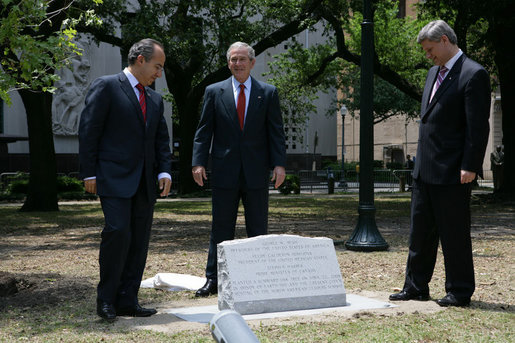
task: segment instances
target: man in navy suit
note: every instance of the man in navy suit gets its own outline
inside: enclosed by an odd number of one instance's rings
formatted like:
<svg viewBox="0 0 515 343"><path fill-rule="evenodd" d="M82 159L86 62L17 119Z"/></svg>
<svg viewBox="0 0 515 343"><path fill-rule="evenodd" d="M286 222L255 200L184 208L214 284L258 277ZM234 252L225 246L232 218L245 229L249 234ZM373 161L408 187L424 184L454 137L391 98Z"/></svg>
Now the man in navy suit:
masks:
<svg viewBox="0 0 515 343"><path fill-rule="evenodd" d="M444 20L429 22L420 32L417 39L429 59L435 64L428 72L422 99L418 147L413 175L410 240L404 287L402 291L391 295L389 300L429 300L429 286L436 260L439 240L442 247L446 276L445 286L446 296L436 301L441 306L468 306L475 287L470 230L471 223L470 208L471 184L478 175L482 176L482 166L489 134L490 88L489 75L482 66L465 56L458 46L455 33Z"/></svg>
<svg viewBox="0 0 515 343"><path fill-rule="evenodd" d="M238 207L241 198L244 206L246 230L249 237L267 234L268 212L268 187L270 180L270 170L273 169L272 178L277 189L285 179L285 165L286 159L285 138L277 91L275 87L250 77L250 73L255 63L255 50L246 43L236 42L231 45L227 52L228 66L233 76L224 81L206 87L202 112L195 137L192 164L193 178L198 185L203 186L206 175L206 168L211 147L212 167L211 175L212 197L212 227L206 271L207 283L196 292L196 296L206 296L217 293L217 244L234 238Z"/></svg>
<svg viewBox="0 0 515 343"><path fill-rule="evenodd" d="M99 195L105 219L105 226L102 232L99 257L100 279L97 289L97 315L110 321L122 315L143 317L155 314L156 310L141 307L138 302L138 292L146 260L158 183L161 197L169 193L171 182L171 156L168 131L164 115L163 98L149 87L161 74L166 59L162 44L152 39L145 39L133 44L128 55L128 67L119 74L101 77L93 82L87 95L79 126L79 152L81 177L85 179L85 187L87 192Z"/></svg>

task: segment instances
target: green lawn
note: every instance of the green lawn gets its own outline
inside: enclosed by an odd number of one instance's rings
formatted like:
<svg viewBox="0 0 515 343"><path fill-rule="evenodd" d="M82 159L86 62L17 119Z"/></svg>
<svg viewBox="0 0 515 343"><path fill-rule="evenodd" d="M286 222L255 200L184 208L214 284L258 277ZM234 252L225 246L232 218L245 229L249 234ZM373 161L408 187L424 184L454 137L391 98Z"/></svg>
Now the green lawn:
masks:
<svg viewBox="0 0 515 343"><path fill-rule="evenodd" d="M27 213L18 211L20 206L0 205L0 272L15 278L19 293L0 297L0 342L213 342L207 326L198 329L169 333L132 329L120 325L103 323L95 314L95 289L98 278L98 247L103 220L99 204L89 202L61 203L59 213ZM475 199L473 203L473 225L472 230L477 288L469 308L451 308L435 313L402 313L394 316L367 311L347 319L338 318L321 321L301 320L253 325L254 331L262 342L515 342L515 272L515 207L514 203L496 204ZM145 278L160 272L173 272L203 276L209 239L211 206L208 198L157 202ZM409 226L409 199L408 195L382 194L375 199L377 225L390 247L388 251L364 253L347 251L342 244L335 247L347 291L391 292L403 284ZM324 236L342 242L348 238L357 222L358 196L344 195L302 195L293 197L271 196L269 230L273 234L294 234L311 237ZM144 305L187 303L196 304L194 292L168 292L144 289L140 293L140 302ZM442 258L440 253L431 286L432 298L444 296L444 274ZM244 221L240 215L237 227L237 237L245 238Z"/></svg>

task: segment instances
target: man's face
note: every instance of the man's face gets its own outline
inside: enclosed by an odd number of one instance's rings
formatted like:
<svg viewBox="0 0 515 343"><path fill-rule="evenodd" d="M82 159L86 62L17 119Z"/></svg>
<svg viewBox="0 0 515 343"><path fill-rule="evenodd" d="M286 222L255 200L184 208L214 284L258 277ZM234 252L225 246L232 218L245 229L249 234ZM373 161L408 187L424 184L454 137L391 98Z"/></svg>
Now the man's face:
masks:
<svg viewBox="0 0 515 343"><path fill-rule="evenodd" d="M154 48L154 52L153 56L149 61L145 61L145 59L142 55L138 56L136 63L138 70L138 75L136 77L140 83L144 86L149 86L158 78L162 76L162 71L164 66L165 60L165 55L163 51L159 46L155 45Z"/></svg>
<svg viewBox="0 0 515 343"><path fill-rule="evenodd" d="M248 50L244 47L239 47L231 50L230 57L228 62L228 66L236 80L241 83L245 82L248 78L253 67L255 63L255 59L250 60L248 54Z"/></svg>
<svg viewBox="0 0 515 343"><path fill-rule="evenodd" d="M453 56L453 46L450 42L447 36L443 35L439 42L431 41L427 39L423 40L420 44L425 52L428 59L432 60L435 65L442 66Z"/></svg>

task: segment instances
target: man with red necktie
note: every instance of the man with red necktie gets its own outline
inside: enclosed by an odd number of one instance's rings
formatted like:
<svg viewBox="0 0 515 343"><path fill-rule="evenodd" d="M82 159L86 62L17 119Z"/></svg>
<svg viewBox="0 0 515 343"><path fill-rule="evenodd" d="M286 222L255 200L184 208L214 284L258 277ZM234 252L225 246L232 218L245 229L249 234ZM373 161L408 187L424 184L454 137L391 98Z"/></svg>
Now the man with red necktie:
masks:
<svg viewBox="0 0 515 343"><path fill-rule="evenodd" d="M119 74L100 77L93 82L87 95L79 126L79 145L80 175L84 179L86 192L99 195L105 219L105 226L102 232L99 257L100 279L97 289L97 315L111 322L118 316L132 316L143 317L155 314L157 310L140 307L137 296L146 262L151 225L158 184L161 197L169 193L171 182L171 155L167 125L163 115L164 109L162 96L148 87L161 75L165 60L164 47L153 39L145 39L133 44L128 55L128 67Z"/></svg>
<svg viewBox="0 0 515 343"><path fill-rule="evenodd" d="M261 82L251 77L250 73L255 63L255 50L246 43L236 42L231 45L227 52L227 62L233 76L224 81L208 86L205 90L203 108L194 141L192 165L193 178L198 185L203 186L205 180L209 154L211 153L212 219L212 226L206 271L207 283L196 292L196 296L202 297L217 293L217 244L234 238L238 207L241 198L244 206L246 230L249 237L266 234L268 219L268 187L270 180L270 170L277 189L285 179L286 148L284 132L277 90L274 86Z"/></svg>
<svg viewBox="0 0 515 343"><path fill-rule="evenodd" d="M471 185L478 175L482 176L482 166L489 134L490 90L490 81L488 73L482 66L465 56L457 45L457 38L451 27L441 19L429 23L420 31L417 39L427 56L436 65L429 70L422 98L418 146L413 174L410 240L404 287L401 292L390 295L390 300L429 300L429 286L435 265L439 241L443 252L446 277L445 284L446 296L436 301L441 306L468 306L475 287L470 230L471 225L470 210Z"/></svg>

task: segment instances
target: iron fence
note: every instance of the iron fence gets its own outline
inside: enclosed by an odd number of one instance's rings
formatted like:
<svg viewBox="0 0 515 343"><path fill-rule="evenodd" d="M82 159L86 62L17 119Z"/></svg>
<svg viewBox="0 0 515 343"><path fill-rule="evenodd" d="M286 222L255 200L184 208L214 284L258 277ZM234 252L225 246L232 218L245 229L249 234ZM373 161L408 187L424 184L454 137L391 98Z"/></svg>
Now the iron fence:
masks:
<svg viewBox="0 0 515 343"><path fill-rule="evenodd" d="M318 192L327 192L329 187L329 180L331 177L334 181L334 191L339 192L357 192L359 189L359 173L353 170L348 170L342 175L340 170L330 171L332 170L300 170L298 171L287 171L287 174L295 175L299 176L301 192L307 192L311 193ZM373 170L374 188L376 192L391 192L406 191L410 189L412 182L412 170L383 170ZM5 172L0 174L0 191L6 191L9 183L16 179L25 178L29 177L28 173ZM174 171L171 176L173 181L171 189L171 193L178 193L181 178L178 171ZM493 187L493 180L488 180L478 179L478 185L484 187ZM211 176L209 171L207 171L207 179L203 188L205 190L211 190L210 182ZM78 178L78 172L68 173L67 176ZM274 190L274 183L270 181L269 189ZM57 175L66 175L60 173Z"/></svg>

